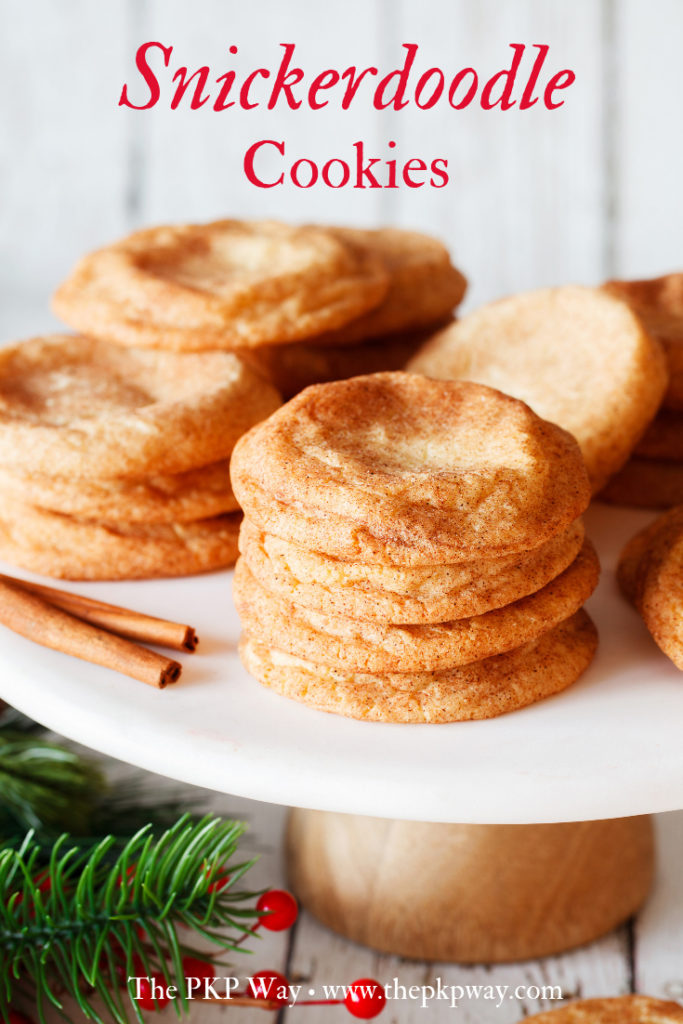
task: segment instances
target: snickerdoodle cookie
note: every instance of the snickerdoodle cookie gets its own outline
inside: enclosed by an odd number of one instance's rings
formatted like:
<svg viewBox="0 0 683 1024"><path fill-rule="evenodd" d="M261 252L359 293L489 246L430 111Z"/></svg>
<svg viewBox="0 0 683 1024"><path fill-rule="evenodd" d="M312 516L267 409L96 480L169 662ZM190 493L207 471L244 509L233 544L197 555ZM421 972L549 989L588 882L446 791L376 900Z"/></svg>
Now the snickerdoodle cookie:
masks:
<svg viewBox="0 0 683 1024"><path fill-rule="evenodd" d="M488 718L516 710L567 688L588 668L597 647L597 633L588 615L581 611L534 641L510 652L449 670L425 673L350 673L291 656L247 634L241 641L240 654L245 666L263 685L284 696L318 709L368 721L402 723L441 723Z"/></svg>
<svg viewBox="0 0 683 1024"><path fill-rule="evenodd" d="M578 555L584 540L584 526L579 519L566 530L530 551L489 560L483 559L446 565L404 567L345 561L327 556L263 532L245 518L240 534L240 552L251 572L269 592L322 613L403 624L443 622L480 614L510 603L539 590L566 569Z"/></svg>
<svg viewBox="0 0 683 1024"><path fill-rule="evenodd" d="M627 995L622 997L581 1000L555 1010L524 1018L524 1024L680 1024L683 1020L683 1008L680 1004L640 995Z"/></svg>
<svg viewBox="0 0 683 1024"><path fill-rule="evenodd" d="M106 524L48 512L15 502L3 496L0 502L0 558L30 571L64 579L108 580L179 576L214 570L233 564L237 556L238 536L241 514L234 513L186 523L148 525L143 523Z"/></svg>
<svg viewBox="0 0 683 1024"><path fill-rule="evenodd" d="M578 444L566 431L541 419L525 404L487 387L463 381L430 380L419 375L396 372L375 374L308 388L237 442L231 460L231 477L235 495L252 522L267 532L334 557L402 565L442 564L482 557L489 559L533 548L568 527L585 510L591 492Z"/></svg>
<svg viewBox="0 0 683 1024"><path fill-rule="evenodd" d="M390 228L367 230L344 228L330 228L336 237L345 243L367 251L381 260L388 274L389 286L386 296L376 308L351 321L344 326L317 339L318 345L335 346L403 332L415 331L434 325L448 317L463 299L467 285L465 277L452 265L448 251L443 244L433 237L409 230Z"/></svg>
<svg viewBox="0 0 683 1024"><path fill-rule="evenodd" d="M180 473L227 458L240 435L280 405L278 393L234 354L221 352L195 354L153 353L131 350L80 336L56 335L35 338L0 350L0 461L6 471L22 474L105 478Z"/></svg>
<svg viewBox="0 0 683 1024"><path fill-rule="evenodd" d="M398 625L317 612L269 592L255 579L244 560L240 559L236 568L233 592L244 630L267 645L322 665L335 666L354 672L425 672L438 671L482 660L526 644L576 613L594 590L599 578L599 563L592 546L587 541L578 557L567 569L537 592L508 605L477 616L430 624Z"/></svg>
<svg viewBox="0 0 683 1024"><path fill-rule="evenodd" d="M145 478L105 478L51 477L44 474L15 474L0 468L0 492L17 501L47 510L87 519L111 523L121 522L154 524L193 521L240 509L229 482L229 463L227 459L174 475L153 474Z"/></svg>
<svg viewBox="0 0 683 1024"><path fill-rule="evenodd" d="M683 670L683 505L669 511L631 539L622 553L618 570L618 580L624 594L636 607L657 644L679 669Z"/></svg>
<svg viewBox="0 0 683 1024"><path fill-rule="evenodd" d="M331 229L343 241L366 248L382 260L389 276L389 289L385 298L375 309L351 321L343 327L303 342L262 346L249 350L249 359L287 399L312 384L344 379L363 374L402 369L410 357L415 354L429 334L450 321L452 312L462 299L466 288L466 279L452 266L447 250L438 240L415 232L397 229L364 230L337 228Z"/></svg>
<svg viewBox="0 0 683 1024"><path fill-rule="evenodd" d="M380 304L388 291L389 277L384 260L368 247L321 227L288 225L271 221L224 220L208 224L167 226L145 229L84 257L54 295L53 308L57 314L78 331L124 345L181 351L241 348L299 340L339 328Z"/></svg>
<svg viewBox="0 0 683 1024"><path fill-rule="evenodd" d="M669 408L683 410L683 271L652 279L625 281L610 281L603 287L609 292L626 300L638 314L649 333L660 340L664 348L669 368L670 380L663 404Z"/></svg>
<svg viewBox="0 0 683 1024"><path fill-rule="evenodd" d="M410 371L438 378L462 378L490 385L527 402L541 416L560 425L574 435L582 448L594 493L623 465L658 409L668 385L667 363L660 343L650 336L628 303L600 289L571 286L545 289L518 295L484 306L434 336L407 366Z"/></svg>
<svg viewBox="0 0 683 1024"><path fill-rule="evenodd" d="M431 331L418 331L405 334L391 335L354 344L331 346L314 340L283 345L265 346L245 351L243 357L270 381L286 400L305 388L314 384L346 379L355 376L385 371L400 370L421 347L428 336L440 325L435 324Z"/></svg>
<svg viewBox="0 0 683 1024"><path fill-rule="evenodd" d="M621 471L612 478L598 496L601 501L611 504L658 509L670 508L683 503L683 462L640 458L634 456L626 464Z"/></svg>
<svg viewBox="0 0 683 1024"><path fill-rule="evenodd" d="M661 409L635 448L634 453L637 457L677 462L683 462L683 412L667 409Z"/></svg>

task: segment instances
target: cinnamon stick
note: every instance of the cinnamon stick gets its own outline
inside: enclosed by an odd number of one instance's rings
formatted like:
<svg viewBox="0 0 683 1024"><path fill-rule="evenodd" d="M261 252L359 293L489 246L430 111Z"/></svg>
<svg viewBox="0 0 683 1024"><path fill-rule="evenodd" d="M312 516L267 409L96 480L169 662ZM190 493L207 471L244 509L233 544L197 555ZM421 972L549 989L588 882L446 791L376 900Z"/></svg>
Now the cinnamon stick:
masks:
<svg viewBox="0 0 683 1024"><path fill-rule="evenodd" d="M0 581L32 593L78 618L124 637L187 652L195 652L198 642L195 630L190 626L162 619L55 588L0 574Z"/></svg>
<svg viewBox="0 0 683 1024"><path fill-rule="evenodd" d="M41 597L3 579L0 582L0 622L13 631L41 645L114 670L158 688L177 681L182 670L179 663L90 624L49 603Z"/></svg>

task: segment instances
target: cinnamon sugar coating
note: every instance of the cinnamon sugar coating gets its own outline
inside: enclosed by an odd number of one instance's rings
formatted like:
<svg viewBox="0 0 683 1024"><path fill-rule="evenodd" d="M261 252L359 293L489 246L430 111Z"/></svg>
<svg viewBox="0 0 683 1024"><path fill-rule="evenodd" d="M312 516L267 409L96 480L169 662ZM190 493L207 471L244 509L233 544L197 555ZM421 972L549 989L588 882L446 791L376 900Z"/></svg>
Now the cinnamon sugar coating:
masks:
<svg viewBox="0 0 683 1024"><path fill-rule="evenodd" d="M123 345L185 352L213 349L234 349L295 341L341 327L379 304L388 292L389 278L383 261L366 247L344 239L321 227L288 225L273 221L222 220L207 224L164 226L142 230L84 257L53 296L53 309L63 320L78 331Z"/></svg>
<svg viewBox="0 0 683 1024"><path fill-rule="evenodd" d="M413 231L395 228L368 230L345 228L330 228L331 233L345 243L367 251L381 260L388 274L389 286L385 298L375 309L351 321L343 327L314 339L319 346L336 346L422 329L449 317L464 297L467 285L466 278L452 265L447 248L435 238Z"/></svg>
<svg viewBox="0 0 683 1024"><path fill-rule="evenodd" d="M587 541L577 559L562 573L535 593L512 603L477 616L430 624L396 625L317 612L268 592L254 577L243 559L238 562L233 587L235 602L245 631L267 645L316 663L356 672L421 672L438 671L473 662L519 647L535 639L578 611L594 590L599 578L599 563L593 547Z"/></svg>
<svg viewBox="0 0 683 1024"><path fill-rule="evenodd" d="M313 384L326 383L372 373L403 369L410 358L415 355L429 335L445 323L433 323L430 329L408 333L386 335L381 337L347 345L329 345L318 339L284 345L264 346L244 352L243 357L259 372L287 399Z"/></svg>
<svg viewBox="0 0 683 1024"><path fill-rule="evenodd" d="M662 347L648 332L627 303L600 289L569 286L518 294L484 306L437 334L409 363L406 369L439 378L462 378L488 384L527 402L539 415L565 428L579 441L595 494L623 465L657 411L668 386L668 370Z"/></svg>
<svg viewBox="0 0 683 1024"><path fill-rule="evenodd" d="M149 524L185 522L237 511L239 507L229 482L229 459L177 474L152 474L143 478L79 478L48 476L44 474L23 474L7 472L0 465L0 492L13 499L45 510L108 523L145 523Z"/></svg>
<svg viewBox="0 0 683 1024"><path fill-rule="evenodd" d="M279 394L234 354L221 352L183 355L138 351L79 336L54 335L27 340L0 350L0 462L6 471L25 475L35 473L49 476L105 479L181 473L228 457L240 435L279 406Z"/></svg>
<svg viewBox="0 0 683 1024"><path fill-rule="evenodd" d="M0 558L30 571L58 578L78 580L112 580L169 577L195 574L234 565L238 552L238 537L241 515L234 513L186 523L158 524L108 524L45 511L15 502L3 496L0 500Z"/></svg>
<svg viewBox="0 0 683 1024"><path fill-rule="evenodd" d="M627 281L609 281L604 286L605 290L627 301L641 319L649 333L662 343L668 363L670 379L663 403L665 407L683 411L683 271L651 279Z"/></svg>
<svg viewBox="0 0 683 1024"><path fill-rule="evenodd" d="M588 479L577 443L567 432L535 415L525 404L492 389L467 382L430 380L419 375L396 372L376 374L308 388L237 442L231 461L231 478L236 497L249 517L264 531L338 558L402 565L444 564L480 557L493 558L536 547L581 516L590 498Z"/></svg>
<svg viewBox="0 0 683 1024"><path fill-rule="evenodd" d="M642 458L633 456L619 473L611 479L598 496L599 500L611 504L654 509L666 509L683 503L683 462L676 462Z"/></svg>
<svg viewBox="0 0 683 1024"><path fill-rule="evenodd" d="M639 995L629 995L619 997L582 1000L557 1009L524 1018L524 1024L678 1024L683 1021L683 1008L677 1003Z"/></svg>
<svg viewBox="0 0 683 1024"><path fill-rule="evenodd" d="M261 683L275 692L319 710L373 722L412 723L441 723L488 718L514 711L565 689L577 680L590 665L597 647L597 632L586 612L581 611L525 646L497 656L440 672L420 673L349 673L339 668L327 667L284 653L248 633L241 638L240 653L245 666Z"/></svg>
<svg viewBox="0 0 683 1024"><path fill-rule="evenodd" d="M640 613L649 631L660 648L679 669L683 670L683 505L670 510L632 538L622 552L618 569L618 580L623 593Z"/></svg>
<svg viewBox="0 0 683 1024"><path fill-rule="evenodd" d="M652 422L634 450L634 454L638 457L676 462L683 462L683 412L662 408Z"/></svg>
<svg viewBox="0 0 683 1024"><path fill-rule="evenodd" d="M565 570L576 558L583 544L584 528L580 520L536 549L495 559L483 559L446 565L411 567L386 566L335 559L280 539L258 529L246 518L240 532L240 551L249 569L265 589L284 599L322 613L396 624L436 623L481 614L508 604L540 589Z"/></svg>

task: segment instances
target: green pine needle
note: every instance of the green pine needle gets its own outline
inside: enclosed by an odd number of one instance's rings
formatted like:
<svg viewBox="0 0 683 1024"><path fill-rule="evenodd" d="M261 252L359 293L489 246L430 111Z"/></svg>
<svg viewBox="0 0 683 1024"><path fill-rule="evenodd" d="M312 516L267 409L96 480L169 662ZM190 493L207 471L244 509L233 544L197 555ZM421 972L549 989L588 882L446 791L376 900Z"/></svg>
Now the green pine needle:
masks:
<svg viewBox="0 0 683 1024"><path fill-rule="evenodd" d="M227 864L236 852L243 825L209 816L196 821L185 815L158 837L148 825L120 846L112 835L93 846L80 846L66 834L53 844L48 867L43 867L45 847L29 832L20 848L0 848L0 1016L5 1020L16 997L34 1003L42 1024L49 1004L61 1010L64 995L74 998L85 1017L104 1024L95 1003L101 1001L116 1024L127 1024L132 1013L140 1023L143 1019L133 999L134 982L127 992L118 988L121 969L127 977L158 972L181 993L174 1003L179 1014L187 1009L181 957L191 954L207 960L207 955L184 945L177 928L184 926L222 950L236 949L235 943L248 933L258 913L253 907L254 893L236 890L236 885L252 863ZM219 879L222 887L211 887Z"/></svg>
<svg viewBox="0 0 683 1024"><path fill-rule="evenodd" d="M105 836L114 835L118 842L108 851L110 860L116 856L122 843L147 824L151 824L156 835L170 827L188 807L188 798L172 795L151 802L145 796L142 774L138 774L113 786L108 784L101 770L93 761L78 754L68 744L37 738L42 728L10 709L0 716L0 843L18 847L27 831L34 830L34 839L43 846L42 859L47 863L53 843L65 831L75 838L80 847L94 846Z"/></svg>
<svg viewBox="0 0 683 1024"><path fill-rule="evenodd" d="M80 835L88 833L92 807L104 790L104 779L98 768L68 749L53 743L37 738L29 733L3 729L0 734L0 836L23 833L30 829L53 829Z"/></svg>

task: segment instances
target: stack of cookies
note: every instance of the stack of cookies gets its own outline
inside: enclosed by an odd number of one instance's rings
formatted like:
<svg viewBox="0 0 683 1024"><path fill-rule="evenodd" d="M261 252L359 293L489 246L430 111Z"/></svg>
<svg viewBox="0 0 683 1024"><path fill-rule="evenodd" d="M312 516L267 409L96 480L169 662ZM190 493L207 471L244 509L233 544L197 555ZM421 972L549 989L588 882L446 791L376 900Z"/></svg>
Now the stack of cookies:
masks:
<svg viewBox="0 0 683 1024"><path fill-rule="evenodd" d="M234 590L244 631L240 652L247 669L269 688L317 708L363 719L396 722L440 722L496 716L566 688L588 667L596 649L596 632L582 606L598 582L599 566L579 520L590 499L590 485L578 445L567 432L535 415L525 404L488 387L400 373L381 373L308 388L238 441L231 462L232 486L245 513Z"/></svg>
<svg viewBox="0 0 683 1024"><path fill-rule="evenodd" d="M293 226L275 222L224 220L208 224L169 226L143 230L85 257L54 295L54 311L70 326L86 335L127 346L184 352L217 349L238 351L288 398L307 384L382 369L401 367L431 330L449 320L465 292L466 280L452 265L446 248L436 240L419 233L396 229L362 230L316 226Z"/></svg>
<svg viewBox="0 0 683 1024"><path fill-rule="evenodd" d="M381 261L387 275L387 291L381 303L372 310L341 327L304 342L266 346L253 350L251 359L285 397L289 398L313 383L321 383L379 371L401 369L434 330L450 321L466 290L466 279L452 264L447 250L437 239L416 232L391 228L372 230L329 228L338 240L371 254Z"/></svg>
<svg viewBox="0 0 683 1024"><path fill-rule="evenodd" d="M189 574L227 566L235 562L240 515L229 481L228 461L236 441L248 429L279 406L280 396L236 356L226 352L192 354L150 353L77 336L57 335L37 338L0 350L0 557L31 571L71 579L122 579Z"/></svg>
<svg viewBox="0 0 683 1024"><path fill-rule="evenodd" d="M272 382L279 379L290 393L309 380L353 373L360 366L399 365L417 347L423 330L448 319L465 291L465 280L453 267L443 246L429 238L405 231L367 231L229 220L206 224L148 228L84 257L54 295L54 309L79 335L38 338L3 350L0 365L0 557L37 572L73 579L118 579L193 573L233 564L241 515L229 482L228 461L237 438L282 403Z"/></svg>
<svg viewBox="0 0 683 1024"><path fill-rule="evenodd" d="M601 498L611 503L653 508L666 508L683 503L683 273L672 273L656 279L629 281L613 281L604 286L607 291L626 300L642 320L650 334L662 343L667 360L670 378L660 411L636 447L632 458L601 494Z"/></svg>

